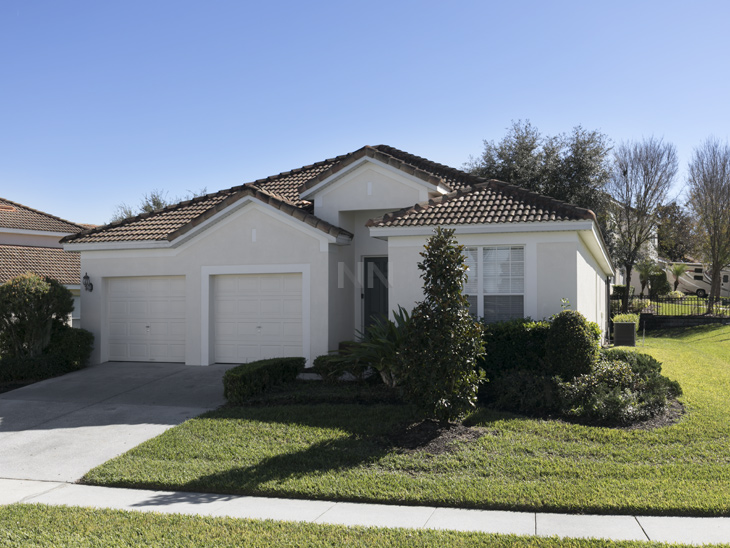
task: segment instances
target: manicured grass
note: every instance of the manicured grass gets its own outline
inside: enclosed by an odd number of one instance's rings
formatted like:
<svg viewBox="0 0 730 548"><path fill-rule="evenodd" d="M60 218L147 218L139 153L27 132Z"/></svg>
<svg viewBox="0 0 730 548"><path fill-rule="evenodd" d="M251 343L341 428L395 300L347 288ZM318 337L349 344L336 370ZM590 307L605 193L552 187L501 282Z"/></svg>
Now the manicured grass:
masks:
<svg viewBox="0 0 730 548"><path fill-rule="evenodd" d="M679 424L650 431L599 428L531 419L482 411L469 418L469 424L484 427L483 436L473 443L456 442L449 453L403 452L387 445L387 436L400 425L416 418L412 409L397 405L276 405L223 409L194 419L89 472L85 482L106 485L322 499L544 511L696 515L730 515L730 326L707 326L647 337L646 347L637 349L651 354L664 363L664 373L682 384L685 395L680 399L689 411Z"/></svg>
<svg viewBox="0 0 730 548"><path fill-rule="evenodd" d="M273 547L316 547L359 546L371 548L416 546L425 547L544 548L649 548L669 545L652 542L615 542L600 540L583 540L495 535L441 531L352 527L175 515L168 515L34 505L15 505L0 508L0 546L9 548L98 547L110 548L125 547L204 547L208 548Z"/></svg>

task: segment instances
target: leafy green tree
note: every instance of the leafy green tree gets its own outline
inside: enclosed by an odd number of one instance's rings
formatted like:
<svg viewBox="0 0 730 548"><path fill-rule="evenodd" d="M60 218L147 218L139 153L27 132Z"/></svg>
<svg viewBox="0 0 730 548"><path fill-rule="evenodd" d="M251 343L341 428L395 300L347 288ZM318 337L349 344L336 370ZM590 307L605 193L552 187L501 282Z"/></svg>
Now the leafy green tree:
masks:
<svg viewBox="0 0 730 548"><path fill-rule="evenodd" d="M657 218L658 256L671 261L685 261L696 255L696 245L691 215L674 201L666 205L658 207Z"/></svg>
<svg viewBox="0 0 730 548"><path fill-rule="evenodd" d="M207 188L203 188L196 192L188 191L188 194L182 198L178 197L172 198L168 197L169 193L165 190L155 189L145 194L136 209L128 204L124 203L117 205L110 222L115 222L131 218L144 213L149 213L175 204L182 201L205 195L207 192Z"/></svg>
<svg viewBox="0 0 730 548"><path fill-rule="evenodd" d="M22 358L39 356L50 343L53 324L62 324L73 310L73 298L69 290L55 280L48 278L42 278L34 274L27 273L17 277L0 286L0 333L5 350L9 355Z"/></svg>
<svg viewBox="0 0 730 548"><path fill-rule="evenodd" d="M416 305L412 313L409 328L400 354L404 379L404 396L439 420L454 420L475 406L478 386L484 376L483 371L477 369L477 359L483 354L482 327L469 313L468 300L462 293L467 271L463 247L456 242L453 230L444 230L439 227L426 243L419 266L424 283L424 300Z"/></svg>
<svg viewBox="0 0 730 548"><path fill-rule="evenodd" d="M594 211L602 224L608 203L605 189L610 177L610 165L609 158L610 146L608 137L600 132L587 130L578 125L570 133L544 137L529 121L515 121L507 134L500 142L484 141L484 150L478 158L471 158L464 166L469 172L482 177L504 181L537 193L555 198Z"/></svg>

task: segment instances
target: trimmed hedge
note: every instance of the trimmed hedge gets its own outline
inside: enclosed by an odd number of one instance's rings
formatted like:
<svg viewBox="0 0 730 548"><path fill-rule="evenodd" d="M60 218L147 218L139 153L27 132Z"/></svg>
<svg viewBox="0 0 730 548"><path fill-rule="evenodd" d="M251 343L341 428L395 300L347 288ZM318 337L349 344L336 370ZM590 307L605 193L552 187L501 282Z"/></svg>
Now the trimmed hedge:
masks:
<svg viewBox="0 0 730 548"><path fill-rule="evenodd" d="M226 371L223 379L224 387L224 395L229 403L238 404L244 403L250 397L263 393L276 385L294 381L298 373L306 366L306 359L299 357L291 358L277 358L262 360L240 365Z"/></svg>
<svg viewBox="0 0 730 548"><path fill-rule="evenodd" d="M338 354L327 354L316 357L313 361L313 366L312 371L320 375L323 381L329 383L336 383L346 371L346 364L344 359Z"/></svg>
<svg viewBox="0 0 730 548"><path fill-rule="evenodd" d="M63 326L53 328L50 344L43 355L34 357L21 357L4 355L0 360L0 382L14 382L37 381L53 377L84 368L87 364L93 347L94 335L87 330Z"/></svg>
<svg viewBox="0 0 730 548"><path fill-rule="evenodd" d="M486 351L479 360L478 366L485 370L487 378L491 379L505 372L516 370L540 371L544 370L545 345L550 324L548 321L534 321L529 318L518 318L513 320L483 324L483 339Z"/></svg>
<svg viewBox="0 0 730 548"><path fill-rule="evenodd" d="M601 330L599 326L593 322L588 321L581 313L571 310L565 310L552 317L545 347L545 355L549 372L560 377L564 380L569 380L573 378L590 372L593 364L597 361L600 346Z"/></svg>

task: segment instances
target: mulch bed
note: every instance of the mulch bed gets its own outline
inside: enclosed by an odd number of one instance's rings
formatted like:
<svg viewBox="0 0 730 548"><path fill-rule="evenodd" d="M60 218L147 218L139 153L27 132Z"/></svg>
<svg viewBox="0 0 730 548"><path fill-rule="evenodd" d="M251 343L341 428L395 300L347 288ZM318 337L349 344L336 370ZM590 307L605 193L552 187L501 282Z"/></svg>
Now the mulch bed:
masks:
<svg viewBox="0 0 730 548"><path fill-rule="evenodd" d="M403 426L397 429L386 438L386 442L391 446L404 452L413 452L420 451L433 454L441 454L455 451L458 447L457 442L473 442L488 433L488 429L480 427L469 427L459 424L426 419L419 422Z"/></svg>
<svg viewBox="0 0 730 548"><path fill-rule="evenodd" d="M664 413L651 418L645 421L639 422L629 426L623 427L624 430L651 430L662 427L674 425L680 421L686 412L684 406L676 400L671 400L668 405Z"/></svg>

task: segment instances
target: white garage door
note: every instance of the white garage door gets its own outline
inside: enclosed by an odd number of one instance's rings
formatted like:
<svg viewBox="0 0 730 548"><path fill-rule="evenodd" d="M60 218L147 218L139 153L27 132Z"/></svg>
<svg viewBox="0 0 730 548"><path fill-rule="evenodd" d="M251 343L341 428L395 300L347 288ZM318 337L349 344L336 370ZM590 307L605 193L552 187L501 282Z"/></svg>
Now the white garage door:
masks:
<svg viewBox="0 0 730 548"><path fill-rule="evenodd" d="M260 275L219 275L213 277L213 299L214 357L216 363L243 363L265 358L302 356L302 274L264 274Z"/></svg>
<svg viewBox="0 0 730 548"><path fill-rule="evenodd" d="M185 362L185 278L181 276L156 276L149 277L109 278L108 283L107 304L109 332L109 359L113 361L140 361Z"/></svg>

